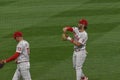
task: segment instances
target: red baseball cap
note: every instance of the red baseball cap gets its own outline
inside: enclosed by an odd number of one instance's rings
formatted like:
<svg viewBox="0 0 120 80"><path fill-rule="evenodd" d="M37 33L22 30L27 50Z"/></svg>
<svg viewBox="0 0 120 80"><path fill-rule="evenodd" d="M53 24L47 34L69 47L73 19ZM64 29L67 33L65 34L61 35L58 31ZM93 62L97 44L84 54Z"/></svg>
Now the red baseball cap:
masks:
<svg viewBox="0 0 120 80"><path fill-rule="evenodd" d="M22 37L23 36L22 32L18 31L16 32L15 32L13 36L14 38L15 40L16 38L17 37Z"/></svg>
<svg viewBox="0 0 120 80"><path fill-rule="evenodd" d="M84 19L81 19L79 22L79 23L84 25L87 26L88 25L88 21Z"/></svg>

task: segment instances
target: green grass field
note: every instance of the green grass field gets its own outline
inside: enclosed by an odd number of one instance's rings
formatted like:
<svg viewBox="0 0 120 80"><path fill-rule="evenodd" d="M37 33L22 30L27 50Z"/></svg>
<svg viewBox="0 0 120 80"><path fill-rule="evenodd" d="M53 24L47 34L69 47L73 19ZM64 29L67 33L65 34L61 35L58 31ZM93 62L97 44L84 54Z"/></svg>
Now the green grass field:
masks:
<svg viewBox="0 0 120 80"><path fill-rule="evenodd" d="M120 80L120 62L119 64L120 58L120 35L119 37L120 31L120 0L0 0L0 59L4 59L12 55L15 51L16 46L16 42L13 40L12 35L13 32L19 30L23 32L24 34L24 38L30 42L31 48L31 56L30 54L31 62L31 71L32 79L35 80L75 80L75 73L72 67L72 53L73 45L68 42L65 42L61 41L62 28L68 25L72 26L76 26L79 19L84 18L86 18L89 22L88 30L87 31L89 35L89 41L88 39L87 49L89 53L87 57L87 59L84 66L84 70L86 74L89 78L89 80ZM6 64L4 68L0 70L0 80L11 80L15 71L17 65L13 62Z"/></svg>

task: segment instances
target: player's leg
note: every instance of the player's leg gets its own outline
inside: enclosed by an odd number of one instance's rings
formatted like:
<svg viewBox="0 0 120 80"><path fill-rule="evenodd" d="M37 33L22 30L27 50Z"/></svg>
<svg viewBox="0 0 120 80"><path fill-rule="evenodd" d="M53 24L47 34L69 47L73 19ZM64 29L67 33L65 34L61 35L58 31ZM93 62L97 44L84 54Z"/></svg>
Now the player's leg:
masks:
<svg viewBox="0 0 120 80"><path fill-rule="evenodd" d="M76 76L77 80L80 80L83 74L82 71L82 67L86 57L86 53L85 55L84 51L78 51L80 52L76 52Z"/></svg>
<svg viewBox="0 0 120 80"><path fill-rule="evenodd" d="M72 61L73 59L73 68L76 69L76 56L74 51L72 59L73 57Z"/></svg>
<svg viewBox="0 0 120 80"><path fill-rule="evenodd" d="M81 77L84 77L85 76L82 69L82 72Z"/></svg>
<svg viewBox="0 0 120 80"><path fill-rule="evenodd" d="M81 80L88 80L88 77L84 75L83 70L82 71ZM85 57L83 57L83 64L85 62L87 51L85 50L82 52L84 56L85 53Z"/></svg>
<svg viewBox="0 0 120 80"><path fill-rule="evenodd" d="M22 67L20 69L21 75L23 79L24 80L31 80L31 77L29 69L30 69L30 65L29 62L24 62L23 64L22 62L20 66Z"/></svg>
<svg viewBox="0 0 120 80"><path fill-rule="evenodd" d="M83 72L82 71L81 80L88 80L88 77L85 76Z"/></svg>
<svg viewBox="0 0 120 80"><path fill-rule="evenodd" d="M13 80L19 80L20 78L20 72L18 68L17 68L12 79Z"/></svg>
<svg viewBox="0 0 120 80"><path fill-rule="evenodd" d="M23 80L31 80L31 78L30 74L29 69L25 70L22 70L21 72Z"/></svg>

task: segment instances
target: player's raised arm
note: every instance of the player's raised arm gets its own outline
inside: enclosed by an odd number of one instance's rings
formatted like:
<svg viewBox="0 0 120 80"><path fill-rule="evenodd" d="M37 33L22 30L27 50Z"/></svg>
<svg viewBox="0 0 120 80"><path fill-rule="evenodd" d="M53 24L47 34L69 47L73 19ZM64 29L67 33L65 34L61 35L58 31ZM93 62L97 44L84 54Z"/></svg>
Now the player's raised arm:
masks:
<svg viewBox="0 0 120 80"><path fill-rule="evenodd" d="M63 28L63 32L62 37L63 40L67 40L74 44L74 45L79 46L82 44L77 41L73 41L75 40L73 39L65 33L68 31L73 32L73 28L69 26L67 26Z"/></svg>
<svg viewBox="0 0 120 80"><path fill-rule="evenodd" d="M73 28L69 26L67 26L63 28L63 32L66 33L68 31L73 32Z"/></svg>
<svg viewBox="0 0 120 80"><path fill-rule="evenodd" d="M80 42L76 41L72 38L66 34L64 33L62 34L62 38L65 42L65 40L71 41L70 42L77 46L81 46L82 44Z"/></svg>

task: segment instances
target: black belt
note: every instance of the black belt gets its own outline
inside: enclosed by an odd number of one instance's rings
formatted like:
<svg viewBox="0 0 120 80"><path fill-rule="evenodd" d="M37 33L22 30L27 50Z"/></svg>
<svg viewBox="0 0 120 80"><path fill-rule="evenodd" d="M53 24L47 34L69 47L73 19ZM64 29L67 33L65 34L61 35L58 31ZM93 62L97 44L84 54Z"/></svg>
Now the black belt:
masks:
<svg viewBox="0 0 120 80"><path fill-rule="evenodd" d="M19 64L25 62L30 62L28 61L17 62L16 60L16 64Z"/></svg>
<svg viewBox="0 0 120 80"><path fill-rule="evenodd" d="M74 49L75 52L78 52L82 50L86 50L84 49Z"/></svg>

